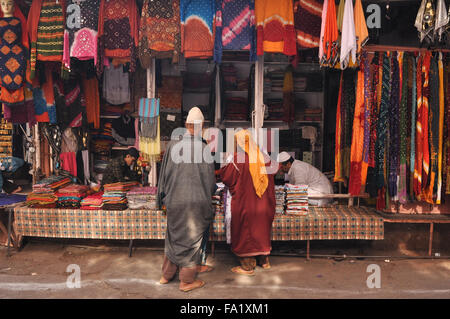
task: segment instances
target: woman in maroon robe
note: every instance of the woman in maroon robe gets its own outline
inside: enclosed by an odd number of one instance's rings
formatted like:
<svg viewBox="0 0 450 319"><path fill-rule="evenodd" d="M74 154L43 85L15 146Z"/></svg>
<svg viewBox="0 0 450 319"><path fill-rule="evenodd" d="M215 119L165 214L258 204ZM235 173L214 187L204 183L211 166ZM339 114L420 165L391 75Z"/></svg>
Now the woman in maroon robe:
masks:
<svg viewBox="0 0 450 319"><path fill-rule="evenodd" d="M231 251L239 257L241 265L231 269L234 273L249 275L254 275L254 269L257 263L265 269L270 268L268 257L271 251L271 232L275 211L274 175L277 170L270 170L272 163L267 155L263 155L250 136L247 130L236 133L237 144L246 152L242 154L235 153L233 160L220 170L220 175L223 182L229 189L232 196L231 205Z"/></svg>

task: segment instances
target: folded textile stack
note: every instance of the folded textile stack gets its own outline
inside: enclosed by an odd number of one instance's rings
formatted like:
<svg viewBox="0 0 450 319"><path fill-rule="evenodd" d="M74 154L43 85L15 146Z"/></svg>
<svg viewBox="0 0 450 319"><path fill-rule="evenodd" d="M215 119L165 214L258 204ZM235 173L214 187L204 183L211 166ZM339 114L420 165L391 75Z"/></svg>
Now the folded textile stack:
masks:
<svg viewBox="0 0 450 319"><path fill-rule="evenodd" d="M133 188L129 191L127 193L128 208L133 209L139 209L156 210L157 187L151 187L137 187Z"/></svg>
<svg viewBox="0 0 450 319"><path fill-rule="evenodd" d="M237 90L237 71L236 67L232 64L224 63L221 68L224 81L224 88L227 90Z"/></svg>
<svg viewBox="0 0 450 319"><path fill-rule="evenodd" d="M33 192L34 193L53 193L60 188L66 186L71 183L71 179L69 177L63 176L51 176L41 180L32 186Z"/></svg>
<svg viewBox="0 0 450 319"><path fill-rule="evenodd" d="M267 77L270 78L271 87L271 91L274 92L282 92L284 84L284 74L285 74L284 70L280 69L277 69L272 71L267 74Z"/></svg>
<svg viewBox="0 0 450 319"><path fill-rule="evenodd" d="M248 102L246 98L238 97L230 97L226 99L225 119L228 120L237 120L244 121L248 120Z"/></svg>
<svg viewBox="0 0 450 319"><path fill-rule="evenodd" d="M304 111L304 120L307 121L321 121L322 117L322 109L320 108L306 108Z"/></svg>
<svg viewBox="0 0 450 319"><path fill-rule="evenodd" d="M81 200L86 196L90 186L73 184L60 189L54 194L58 197L58 207L65 208L79 208Z"/></svg>
<svg viewBox="0 0 450 319"><path fill-rule="evenodd" d="M82 199L81 204L81 209L84 210L95 210L102 209L103 205L103 199L102 201L103 192L99 192L94 194L93 194L86 197Z"/></svg>
<svg viewBox="0 0 450 319"><path fill-rule="evenodd" d="M307 78L305 77L295 77L294 75L294 91L297 92L301 92L306 90L307 86Z"/></svg>
<svg viewBox="0 0 450 319"><path fill-rule="evenodd" d="M282 99L278 99L272 98L274 99L269 99L267 102L269 116L269 120L281 120L284 118L285 114L285 110L283 105L283 101Z"/></svg>
<svg viewBox="0 0 450 319"><path fill-rule="evenodd" d="M56 208L58 199L58 197L52 193L36 193L34 192L27 195L26 206L33 208Z"/></svg>
<svg viewBox="0 0 450 319"><path fill-rule="evenodd" d="M127 197L127 192L131 190L134 186L138 185L138 182L117 182L119 183L105 184L104 187L104 192L102 197L103 205L103 210L124 210L128 207L127 202L128 204Z"/></svg>
<svg viewBox="0 0 450 319"><path fill-rule="evenodd" d="M284 214L285 198L286 196L285 189L284 185L276 185L275 188L276 208L276 214Z"/></svg>
<svg viewBox="0 0 450 319"><path fill-rule="evenodd" d="M308 185L298 185L286 184L286 214L291 215L307 215L309 210L308 207Z"/></svg>
<svg viewBox="0 0 450 319"><path fill-rule="evenodd" d="M223 196L225 185L222 183L217 183L217 188L214 195L212 197L212 203L214 207L215 211L215 214L224 214L224 203Z"/></svg>

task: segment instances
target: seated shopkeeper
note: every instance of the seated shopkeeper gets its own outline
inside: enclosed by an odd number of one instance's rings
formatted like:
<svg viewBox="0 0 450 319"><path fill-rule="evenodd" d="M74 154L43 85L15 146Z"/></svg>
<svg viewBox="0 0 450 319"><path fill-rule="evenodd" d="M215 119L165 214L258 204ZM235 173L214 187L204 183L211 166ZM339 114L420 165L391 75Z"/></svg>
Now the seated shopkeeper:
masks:
<svg viewBox="0 0 450 319"><path fill-rule="evenodd" d="M139 157L139 153L135 148L131 148L126 150L123 155L110 161L105 171L102 181L102 185L120 182L135 181L139 181L139 176L136 172L131 169L132 165L136 163L136 162Z"/></svg>
<svg viewBox="0 0 450 319"><path fill-rule="evenodd" d="M29 179L29 169L28 165L25 165L25 161L23 159L16 157L5 157L0 159L0 183L2 190L9 194L14 194L22 191L22 187L9 180L24 179Z"/></svg>
<svg viewBox="0 0 450 319"><path fill-rule="evenodd" d="M324 195L333 194L333 188L331 183L323 173L315 167L305 162L298 160L296 160L286 152L282 152L278 155L279 171L285 174L288 174L289 182L294 185L308 185L308 195ZM315 200L309 199L308 204L316 206L325 206L331 204L333 200L324 198L324 199Z"/></svg>

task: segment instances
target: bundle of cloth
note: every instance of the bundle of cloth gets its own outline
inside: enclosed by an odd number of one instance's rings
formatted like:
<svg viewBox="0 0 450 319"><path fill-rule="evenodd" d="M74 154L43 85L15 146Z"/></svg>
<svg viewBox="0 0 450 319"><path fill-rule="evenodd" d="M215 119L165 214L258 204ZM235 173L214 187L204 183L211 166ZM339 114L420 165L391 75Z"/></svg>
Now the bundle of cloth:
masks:
<svg viewBox="0 0 450 319"><path fill-rule="evenodd" d="M222 73L224 81L224 88L228 90L236 90L237 88L237 81L238 83L237 75L237 71L236 67L232 64L230 64L226 63L222 65Z"/></svg>
<svg viewBox="0 0 450 319"><path fill-rule="evenodd" d="M309 210L308 205L308 185L300 185L286 184L286 214L289 215L301 215L299 216L307 215Z"/></svg>
<svg viewBox="0 0 450 319"><path fill-rule="evenodd" d="M84 210L95 210L102 209L103 205L103 201L102 196L103 198L103 192L98 192L93 194L92 194L82 199L81 204L81 209Z"/></svg>
<svg viewBox="0 0 450 319"><path fill-rule="evenodd" d="M224 198L223 194L224 194L225 185L222 183L216 183L217 188L213 196L212 197L212 203L214 207L216 215L220 214L224 214L225 210L224 205Z"/></svg>
<svg viewBox="0 0 450 319"><path fill-rule="evenodd" d="M37 193L33 192L29 194L28 194L25 205L32 208L55 208L57 207L58 197L53 193Z"/></svg>
<svg viewBox="0 0 450 319"><path fill-rule="evenodd" d="M128 209L140 209L157 210L157 187L152 187L148 186L146 187L135 187L128 191L126 196L128 203Z"/></svg>
<svg viewBox="0 0 450 319"><path fill-rule="evenodd" d="M69 177L63 176L55 176L53 175L51 176L41 180L32 186L33 192L40 193L52 193L59 189L60 188L64 187L71 183L71 179Z"/></svg>
<svg viewBox="0 0 450 319"><path fill-rule="evenodd" d="M269 99L267 103L268 107L269 119L272 120L281 120L284 118L285 108L284 110L283 100L278 98L271 98L273 99Z"/></svg>
<svg viewBox="0 0 450 319"><path fill-rule="evenodd" d="M103 210L123 210L127 209L128 205L127 196L126 198L127 193L132 188L138 184L137 182L117 182L119 183L105 184L104 187L104 192L102 196Z"/></svg>
<svg viewBox="0 0 450 319"><path fill-rule="evenodd" d="M54 194L58 197L58 207L65 208L79 208L81 200L87 195L90 189L89 186L73 184L60 189Z"/></svg>
<svg viewBox="0 0 450 319"><path fill-rule="evenodd" d="M277 185L276 184L275 189L276 209L276 211L275 209L276 214L284 214L285 207L285 202L286 194L284 185Z"/></svg>
<svg viewBox="0 0 450 319"><path fill-rule="evenodd" d="M226 101L225 119L230 120L237 120L246 121L248 118L248 101L246 98L238 97L228 97Z"/></svg>

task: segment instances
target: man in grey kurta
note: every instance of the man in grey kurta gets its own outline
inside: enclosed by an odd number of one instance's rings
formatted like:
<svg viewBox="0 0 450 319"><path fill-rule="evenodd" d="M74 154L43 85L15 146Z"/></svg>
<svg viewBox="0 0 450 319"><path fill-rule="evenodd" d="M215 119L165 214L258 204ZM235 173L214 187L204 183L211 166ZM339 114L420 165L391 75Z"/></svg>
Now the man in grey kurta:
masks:
<svg viewBox="0 0 450 319"><path fill-rule="evenodd" d="M194 131L194 119L203 121L203 115L198 115L200 110L197 108L189 113L186 123L187 132L177 141L171 141L164 155L159 178L158 193L161 205L166 206L167 220L167 229L165 241L165 253L162 277L159 283L164 284L173 279L179 267L180 289L184 291L188 291L204 286L204 281L196 280L197 266L201 264L201 247L203 235L210 225L214 216L214 212L212 204L212 197L215 187L215 176L214 165L207 145L202 141L200 124L196 122Z"/></svg>

